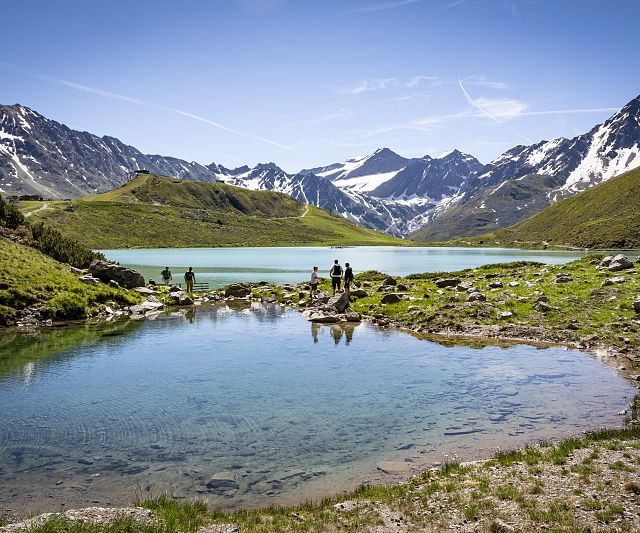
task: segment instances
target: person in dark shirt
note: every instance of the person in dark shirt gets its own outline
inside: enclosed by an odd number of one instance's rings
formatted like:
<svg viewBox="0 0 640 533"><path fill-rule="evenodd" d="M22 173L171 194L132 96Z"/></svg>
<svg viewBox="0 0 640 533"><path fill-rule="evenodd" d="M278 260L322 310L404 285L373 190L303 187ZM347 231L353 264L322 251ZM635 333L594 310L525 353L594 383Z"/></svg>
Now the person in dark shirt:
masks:
<svg viewBox="0 0 640 533"><path fill-rule="evenodd" d="M333 295L335 295L336 291L339 291L341 287L341 281L343 272L338 260L336 259L330 271L330 275L332 282Z"/></svg>
<svg viewBox="0 0 640 533"><path fill-rule="evenodd" d="M188 271L184 273L184 278L186 285L186 289L189 294L193 291L193 286L195 279L195 272L193 272L193 268L192 267L188 267Z"/></svg>
<svg viewBox="0 0 640 533"><path fill-rule="evenodd" d="M352 268L348 262L346 264L345 262L344 281L344 288L346 293L349 294L350 290L350 288L354 280L354 276L353 273Z"/></svg>

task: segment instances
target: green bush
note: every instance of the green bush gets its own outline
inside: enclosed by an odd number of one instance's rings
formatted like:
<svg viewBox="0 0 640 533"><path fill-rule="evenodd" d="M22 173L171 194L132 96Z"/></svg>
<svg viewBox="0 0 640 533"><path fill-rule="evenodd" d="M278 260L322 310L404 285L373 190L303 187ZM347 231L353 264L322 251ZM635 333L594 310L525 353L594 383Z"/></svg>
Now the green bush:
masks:
<svg viewBox="0 0 640 533"><path fill-rule="evenodd" d="M85 310L88 304L87 299L76 294L64 293L56 296L47 302L41 311L42 315L46 318L59 319L72 319L83 318L85 315Z"/></svg>
<svg viewBox="0 0 640 533"><path fill-rule="evenodd" d="M25 224L25 219L23 214L17 209L12 205L6 202L0 196L0 226L4 226L11 229L15 229L19 226Z"/></svg>
<svg viewBox="0 0 640 533"><path fill-rule="evenodd" d="M94 259L105 259L104 255L93 251L86 248L74 240L63 236L60 232L41 223L36 223L31 226L33 237L33 247L37 249L56 260L61 262L66 263L78 268L87 268Z"/></svg>

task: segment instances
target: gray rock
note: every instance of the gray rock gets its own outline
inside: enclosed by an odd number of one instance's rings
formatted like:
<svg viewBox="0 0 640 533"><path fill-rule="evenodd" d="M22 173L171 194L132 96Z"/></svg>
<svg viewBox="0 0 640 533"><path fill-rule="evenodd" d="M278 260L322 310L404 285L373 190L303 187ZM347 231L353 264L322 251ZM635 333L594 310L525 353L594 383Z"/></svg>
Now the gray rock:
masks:
<svg viewBox="0 0 640 533"><path fill-rule="evenodd" d="M91 274L106 283L112 280L118 282L120 286L128 289L132 289L136 287L140 287L145 285L144 277L138 272L130 268L100 260L94 260L90 265L89 270Z"/></svg>
<svg viewBox="0 0 640 533"><path fill-rule="evenodd" d="M468 281L463 281L456 286L456 290L460 292L470 291L473 292L472 289L474 289L472 282Z"/></svg>
<svg viewBox="0 0 640 533"><path fill-rule="evenodd" d="M398 291L407 292L409 289L407 285L403 284L398 284L396 288Z"/></svg>
<svg viewBox="0 0 640 533"><path fill-rule="evenodd" d="M548 302L549 300L548 296L544 295L540 295L536 300L536 302Z"/></svg>
<svg viewBox="0 0 640 533"><path fill-rule="evenodd" d="M356 298L363 298L368 296L368 292L366 290L362 289L357 289L350 291L350 296L352 296Z"/></svg>
<svg viewBox="0 0 640 533"><path fill-rule="evenodd" d="M603 286L607 286L615 284L624 283L626 282L626 279L622 276L615 276L617 277L609 278L605 279L602 284Z"/></svg>
<svg viewBox="0 0 640 533"><path fill-rule="evenodd" d="M225 289L224 293L225 297L232 297L243 298L251 294L251 285L244 283L238 283L230 285Z"/></svg>
<svg viewBox="0 0 640 533"><path fill-rule="evenodd" d="M317 311L309 316L306 320L317 323L335 323L340 321L340 317L336 315L332 314L326 314L320 311Z"/></svg>
<svg viewBox="0 0 640 533"><path fill-rule="evenodd" d="M114 288L120 288L120 286L118 282L114 280L110 280L108 285Z"/></svg>
<svg viewBox="0 0 640 533"><path fill-rule="evenodd" d="M176 285L171 285L171 287L169 287L169 292L182 292L182 289Z"/></svg>
<svg viewBox="0 0 640 533"><path fill-rule="evenodd" d="M601 261L599 265L600 268L605 268L609 266L613 258L613 256L605 256Z"/></svg>
<svg viewBox="0 0 640 533"><path fill-rule="evenodd" d="M382 297L381 302L383 304L391 304L400 302L402 300L402 296L396 293L388 293Z"/></svg>
<svg viewBox="0 0 640 533"><path fill-rule="evenodd" d="M449 278L447 279L439 279L434 282L437 287L442 288L451 287L455 287L462 282L460 281L462 280L455 278Z"/></svg>
<svg viewBox="0 0 640 533"><path fill-rule="evenodd" d="M146 287L135 287L133 290L141 294L153 295L158 293L155 291Z"/></svg>
<svg viewBox="0 0 640 533"><path fill-rule="evenodd" d="M488 287L491 288L501 288L503 287L503 283L501 281L497 280L498 281L493 281L488 284Z"/></svg>
<svg viewBox="0 0 640 533"><path fill-rule="evenodd" d="M81 277L80 276L79 280L84 283L91 284L99 284L101 280L97 278L90 275L85 275Z"/></svg>
<svg viewBox="0 0 640 533"><path fill-rule="evenodd" d="M469 302L480 301L486 301L486 297L483 293L479 292L474 292L469 295L468 300Z"/></svg>
<svg viewBox="0 0 640 533"><path fill-rule="evenodd" d="M638 296L634 299L633 303L633 307L636 313L640 313L640 296Z"/></svg>
<svg viewBox="0 0 640 533"><path fill-rule="evenodd" d="M520 285L521 284L517 281L512 281L511 283L510 281L508 285L511 287L516 287Z"/></svg>
<svg viewBox="0 0 640 533"><path fill-rule="evenodd" d="M535 304L535 308L543 312L546 312L558 310L559 308L552 305L545 301L540 301Z"/></svg>
<svg viewBox="0 0 640 533"><path fill-rule="evenodd" d="M130 307L130 312L133 314L146 314L147 312L151 312L156 311L164 307L162 303L154 296L149 296L146 301L136 305Z"/></svg>
<svg viewBox="0 0 640 533"><path fill-rule="evenodd" d="M501 311L497 313L497 319L500 320L504 320L512 317L513 315L513 313L509 311Z"/></svg>
<svg viewBox="0 0 640 533"><path fill-rule="evenodd" d="M169 294L169 301L174 305L184 306L193 304L193 300L187 295L181 291L179 292L173 292Z"/></svg>
<svg viewBox="0 0 640 533"><path fill-rule="evenodd" d="M361 321L361 317L360 313L354 311L348 310L345 313L345 317L348 322L359 322Z"/></svg>
<svg viewBox="0 0 640 533"><path fill-rule="evenodd" d="M629 269L634 267L633 263L627 257L622 254L618 254L612 258L608 266L608 270L614 272Z"/></svg>
<svg viewBox="0 0 640 533"><path fill-rule="evenodd" d="M339 293L328 299L327 305L332 307L339 313L343 313L345 309L349 306L349 295L346 293Z"/></svg>
<svg viewBox="0 0 640 533"><path fill-rule="evenodd" d="M396 279L394 277L390 276L389 276L384 280L383 285L386 286L395 286L397 283Z"/></svg>
<svg viewBox="0 0 640 533"><path fill-rule="evenodd" d="M570 275L566 273L562 273L557 275L555 281L557 283L564 283L572 281L572 279Z"/></svg>

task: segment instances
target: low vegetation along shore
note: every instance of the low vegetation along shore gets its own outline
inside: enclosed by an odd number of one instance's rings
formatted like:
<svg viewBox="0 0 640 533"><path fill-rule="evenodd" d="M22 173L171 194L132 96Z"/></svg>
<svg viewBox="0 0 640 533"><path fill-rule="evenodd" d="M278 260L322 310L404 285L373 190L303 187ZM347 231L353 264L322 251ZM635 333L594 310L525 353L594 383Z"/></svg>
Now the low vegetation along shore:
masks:
<svg viewBox="0 0 640 533"><path fill-rule="evenodd" d="M5 515L3 531L53 532L139 531L143 532L196 531L202 533L243 531L542 531L640 531L640 401L636 399L630 404L623 427L596 431L554 443L538 443L519 450L498 452L491 460L462 464L453 457L438 466L399 485L390 487L363 487L350 494L293 507L222 513L196 501L178 503L166 497L136 502L130 509L91 509L47 515L24 523ZM335 308L336 299L328 299L328 281L323 282L324 298L310 301L308 285L242 284L196 296L201 302L233 298L279 303L304 310L311 321L368 320L382 327L400 327L428 337L463 337L467 339L559 343L600 353L622 373L640 384L640 279L632 259L590 256L568 264L552 266L528 262L486 266L453 273L415 274L399 280L373 270L359 274L347 315ZM167 290L160 287L152 299L169 302Z"/></svg>

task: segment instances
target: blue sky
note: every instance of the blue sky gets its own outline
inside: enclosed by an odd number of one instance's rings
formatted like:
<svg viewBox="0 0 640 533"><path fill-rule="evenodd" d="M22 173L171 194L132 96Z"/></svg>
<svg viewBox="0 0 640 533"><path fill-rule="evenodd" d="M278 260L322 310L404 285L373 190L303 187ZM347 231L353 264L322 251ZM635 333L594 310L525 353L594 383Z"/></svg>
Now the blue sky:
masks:
<svg viewBox="0 0 640 533"><path fill-rule="evenodd" d="M2 3L2 46L0 52L0 104L20 103L73 128L116 137L146 153L170 155L207 164L214 161L231 167L273 161L289 171L336 162L386 146L405 156L437 155L454 147L488 162L513 145L584 133L640 93L636 35L640 9L638 0L402 0L304 1L300 0L136 1L25 0Z"/></svg>

